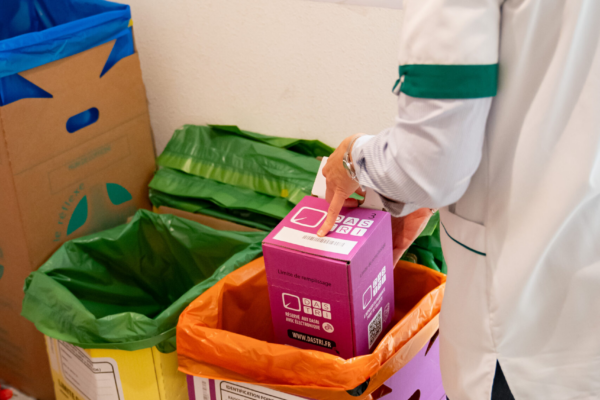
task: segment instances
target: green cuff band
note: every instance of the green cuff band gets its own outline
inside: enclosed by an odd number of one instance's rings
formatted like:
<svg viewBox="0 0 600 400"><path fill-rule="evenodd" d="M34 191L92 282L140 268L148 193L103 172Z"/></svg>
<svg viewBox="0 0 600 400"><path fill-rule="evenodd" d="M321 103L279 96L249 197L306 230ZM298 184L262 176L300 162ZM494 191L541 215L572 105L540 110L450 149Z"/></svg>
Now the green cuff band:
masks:
<svg viewBox="0 0 600 400"><path fill-rule="evenodd" d="M403 65L399 67L400 80L405 77L401 84L400 91L410 96L421 98L456 99L492 97L496 95L497 89L498 63L488 65Z"/></svg>

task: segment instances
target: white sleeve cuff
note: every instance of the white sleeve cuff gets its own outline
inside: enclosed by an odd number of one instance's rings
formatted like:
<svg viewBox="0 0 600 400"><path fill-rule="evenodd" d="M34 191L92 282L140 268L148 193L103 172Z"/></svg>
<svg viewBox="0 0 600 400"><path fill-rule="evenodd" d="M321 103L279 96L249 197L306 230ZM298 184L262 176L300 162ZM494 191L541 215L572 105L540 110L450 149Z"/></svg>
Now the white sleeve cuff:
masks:
<svg viewBox="0 0 600 400"><path fill-rule="evenodd" d="M362 139L352 150L352 160L361 188L371 188L381 196L385 206L394 215L405 215L419 208L439 208L457 201L465 191L480 162L486 122L492 98L470 99L432 99L414 98L401 93L399 97L399 113L396 124L377 135Z"/></svg>
<svg viewBox="0 0 600 400"><path fill-rule="evenodd" d="M359 160L360 148L375 137L375 135L363 135L356 139L354 143L351 151L351 155L355 172L357 177L360 177L360 167L356 161ZM361 188L364 189L364 188L361 184ZM359 183L360 185L360 178Z"/></svg>

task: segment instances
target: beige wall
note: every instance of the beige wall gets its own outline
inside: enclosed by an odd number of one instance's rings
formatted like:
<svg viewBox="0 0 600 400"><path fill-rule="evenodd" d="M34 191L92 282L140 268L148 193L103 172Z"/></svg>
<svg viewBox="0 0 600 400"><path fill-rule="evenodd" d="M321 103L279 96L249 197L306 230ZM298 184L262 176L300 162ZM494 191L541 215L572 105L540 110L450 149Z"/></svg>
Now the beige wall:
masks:
<svg viewBox="0 0 600 400"><path fill-rule="evenodd" d="M162 151L174 129L186 123L236 124L245 129L273 135L320 139L335 147L345 136L357 132L376 133L392 123L395 113L395 96L390 92L397 75L397 47L401 10L292 0L130 0L132 9L137 46L141 56L143 75L147 90L153 127L158 151Z"/></svg>

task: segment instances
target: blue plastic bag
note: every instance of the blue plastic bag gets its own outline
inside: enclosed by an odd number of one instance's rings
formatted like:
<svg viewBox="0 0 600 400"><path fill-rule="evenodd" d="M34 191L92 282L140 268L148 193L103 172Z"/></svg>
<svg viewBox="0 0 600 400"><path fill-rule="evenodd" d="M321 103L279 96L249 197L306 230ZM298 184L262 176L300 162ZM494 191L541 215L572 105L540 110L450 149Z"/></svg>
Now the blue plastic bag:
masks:
<svg viewBox="0 0 600 400"><path fill-rule="evenodd" d="M103 73L119 59L134 53L131 27L131 14L129 6L100 0L1 0L0 5L0 93L3 79L19 73L81 52L116 39L117 41Z"/></svg>

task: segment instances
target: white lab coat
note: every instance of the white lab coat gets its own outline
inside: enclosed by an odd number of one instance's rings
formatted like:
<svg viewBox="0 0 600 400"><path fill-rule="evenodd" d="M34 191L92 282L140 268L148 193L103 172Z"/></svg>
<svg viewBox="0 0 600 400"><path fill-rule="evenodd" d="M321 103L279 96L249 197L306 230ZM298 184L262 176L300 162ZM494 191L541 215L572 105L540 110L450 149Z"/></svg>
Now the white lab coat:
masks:
<svg viewBox="0 0 600 400"><path fill-rule="evenodd" d="M441 211L443 249L449 268L447 286L440 321L441 361L444 385L451 400L489 400L497 359L517 400L600 399L600 0L406 0L401 56L403 65L431 64L442 65L499 65L498 93L493 102L487 125L482 162L463 199Z"/></svg>

